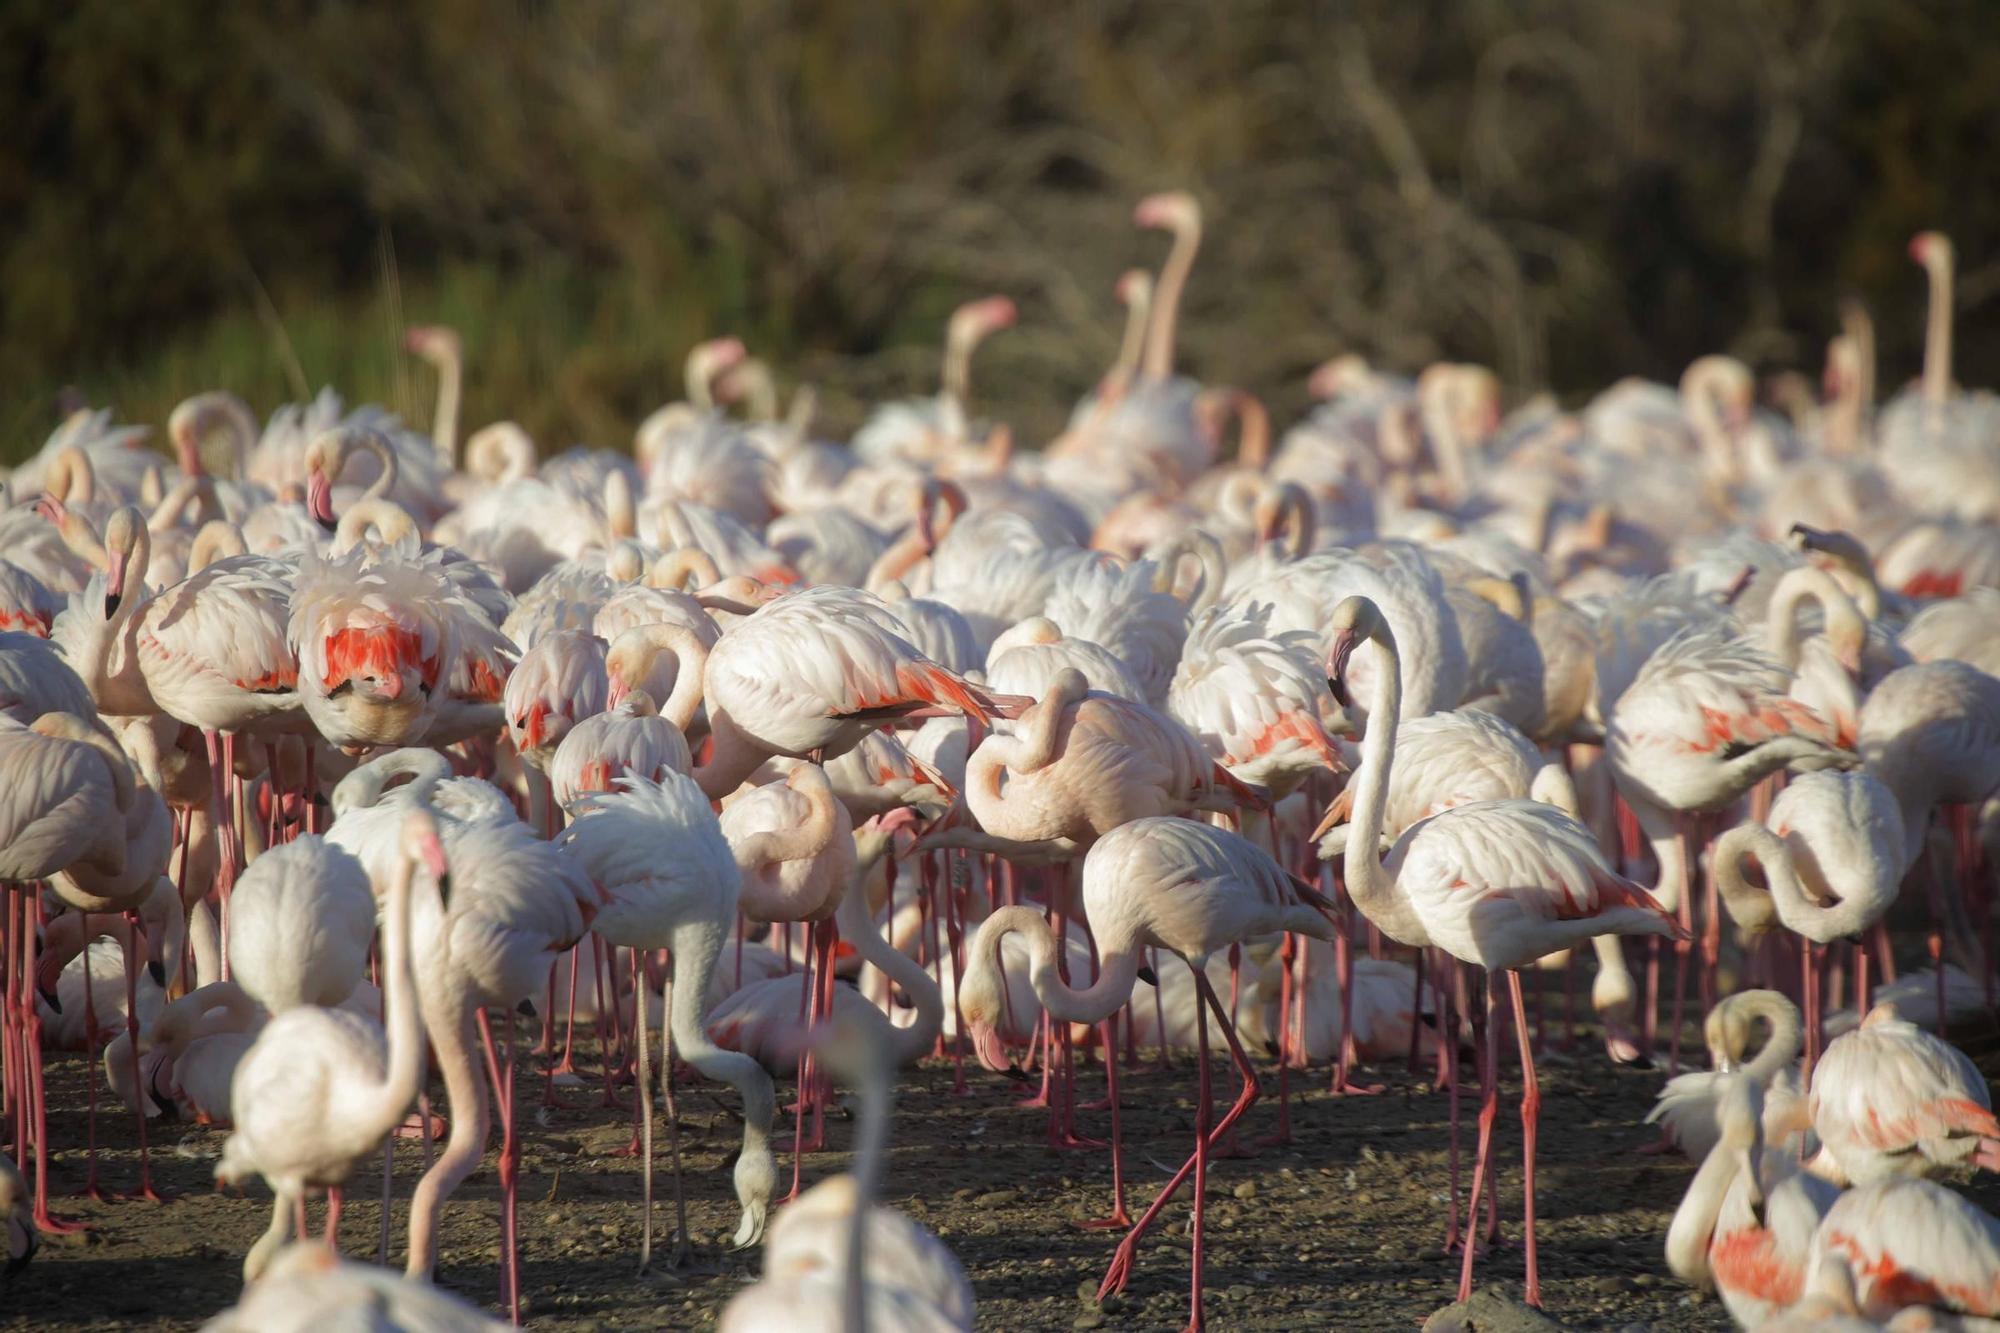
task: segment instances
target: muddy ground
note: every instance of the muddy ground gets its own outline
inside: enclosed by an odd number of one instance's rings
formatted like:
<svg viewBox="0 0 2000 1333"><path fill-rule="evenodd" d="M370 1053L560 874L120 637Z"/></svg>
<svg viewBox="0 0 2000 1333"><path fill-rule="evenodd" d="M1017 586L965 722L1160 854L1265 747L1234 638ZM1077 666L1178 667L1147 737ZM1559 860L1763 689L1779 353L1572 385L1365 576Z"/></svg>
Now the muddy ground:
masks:
<svg viewBox="0 0 2000 1333"><path fill-rule="evenodd" d="M1294 1104L1294 1141L1217 1164L1210 1177L1209 1316L1214 1329L1411 1328L1454 1296L1458 1263L1439 1250L1447 1183L1446 1098L1398 1062L1369 1071L1389 1086L1382 1096L1332 1098L1320 1072ZM930 1226L960 1257L974 1282L983 1329L1178 1328L1184 1322L1188 1265L1184 1202L1170 1209L1171 1229L1146 1242L1125 1301L1101 1311L1078 1295L1101 1277L1117 1236L1071 1225L1107 1210L1110 1174L1106 1154L1048 1151L1045 1111L1020 1107L1024 1086L984 1071L968 1070L969 1094L954 1095L951 1065L933 1062L903 1077L886 1197ZM541 1079L523 1073L522 1234L526 1321L545 1330L704 1328L757 1267L757 1255L723 1249L737 1212L723 1160L739 1139L731 1089L702 1083L684 1089L685 1147L694 1256L687 1269L637 1275L639 1173L633 1158L614 1155L629 1138L629 1112L605 1108L599 1088L568 1089L564 1104L541 1113ZM1693 1168L1678 1158L1638 1154L1654 1133L1640 1124L1664 1073L1611 1067L1593 1041L1566 1053L1551 1046L1540 1063L1544 1096L1539 1202L1545 1308L1572 1329L1727 1329L1721 1306L1674 1281L1662 1261L1663 1234ZM268 1221L268 1195L220 1196L210 1182L222 1131L172 1124L156 1132L155 1170L175 1196L167 1205L60 1198L55 1210L93 1224L84 1236L52 1237L0 1300L0 1327L48 1330L188 1328L235 1300L241 1256ZM1162 1073L1149 1061L1123 1077L1135 1215L1191 1147L1196 1080L1190 1057ZM499 1190L489 1159L447 1208L439 1281L495 1309ZM81 1055L50 1057L54 1186L65 1195L83 1182L86 1091ZM1518 1295L1519 1127L1509 1098L1499 1118L1507 1243L1480 1264L1480 1277ZM348 1254L374 1258L380 1221L369 1169L350 1192L341 1237ZM138 1175L133 1122L122 1111L99 1122L105 1183L123 1189ZM391 1258L400 1258L408 1193L420 1167L414 1145L398 1149ZM806 1182L846 1168L852 1125L842 1115L829 1128L831 1150L807 1156ZM2000 1041L1987 1033L1959 1036L1991 1073L2000 1066ZM1276 1111L1268 1098L1249 1113L1247 1142L1269 1133ZM2000 1187L1988 1176L1970 1188L1984 1207L2000 1210ZM1101 1096L1101 1068L1082 1075L1085 1101ZM663 1178L657 1216L662 1235L673 1219ZM1085 1132L1104 1132L1105 1112L1083 1112ZM1218 1095L1234 1090L1229 1070L1216 1063Z"/></svg>

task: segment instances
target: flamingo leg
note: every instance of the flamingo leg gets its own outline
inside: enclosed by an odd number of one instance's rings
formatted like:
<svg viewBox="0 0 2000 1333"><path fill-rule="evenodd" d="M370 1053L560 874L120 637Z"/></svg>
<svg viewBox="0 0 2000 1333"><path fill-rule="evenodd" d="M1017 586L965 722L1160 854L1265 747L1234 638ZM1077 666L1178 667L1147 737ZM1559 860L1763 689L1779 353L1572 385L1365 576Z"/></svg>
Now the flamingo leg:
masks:
<svg viewBox="0 0 2000 1333"><path fill-rule="evenodd" d="M86 916L84 948L84 976L85 1048L88 1068L87 1173L85 1185L77 1194L99 1202L107 1201L99 1185L96 1140L98 1101L98 1076L100 1061L97 1049L98 1029L94 1005L94 985L90 976L89 951L91 941L88 920Z"/></svg>
<svg viewBox="0 0 2000 1333"><path fill-rule="evenodd" d="M633 965L635 991L639 998L635 1018L637 1042L637 1097L640 1104L642 1175L642 1240L638 1271L643 1274L650 1263L653 1228L653 1159L651 1077L649 1053L649 1023L645 1011L647 1004L646 980L639 959L639 951L635 949Z"/></svg>
<svg viewBox="0 0 2000 1333"><path fill-rule="evenodd" d="M42 1041L42 1025L34 991L37 937L42 918L39 882L29 887L22 905L23 925L23 1002L27 1049L26 1074L34 1124L35 1196L33 1216L37 1229L50 1234L69 1234L89 1229L85 1224L57 1218L48 1207L47 1112Z"/></svg>
<svg viewBox="0 0 2000 1333"><path fill-rule="evenodd" d="M139 1029L136 1011L136 977L141 960L127 959L125 969L126 1008L125 1024L132 1069L133 1084L138 1100L135 1114L140 1161L140 1181L137 1190L127 1197L144 1198L156 1203L166 1201L153 1187L150 1176L150 1156L144 1106L144 1085L140 1070ZM126 915L132 926L134 941L140 936L140 922L136 911L128 911Z"/></svg>
<svg viewBox="0 0 2000 1333"><path fill-rule="evenodd" d="M1271 1135L1259 1141L1261 1146L1278 1146L1291 1143L1291 1131L1289 1105L1289 1071L1295 1046L1291 1038L1292 1011L1294 1006L1294 969L1298 951L1295 935L1287 931L1282 938L1279 952L1280 966L1280 998L1278 1032L1278 1110L1276 1127Z"/></svg>
<svg viewBox="0 0 2000 1333"><path fill-rule="evenodd" d="M1207 1015L1198 1010L1196 1027L1199 1076L1194 1163L1194 1193L1192 1206L1191 1290L1189 1323L1183 1333L1196 1333L1203 1328L1203 1281L1205 1262L1205 1200L1210 1147L1209 1126L1213 1108Z"/></svg>
<svg viewBox="0 0 2000 1333"><path fill-rule="evenodd" d="M1448 1216L1443 1250L1448 1254L1459 1241L1460 1127L1461 1080L1458 1075L1458 1017L1456 1011L1456 999L1459 986L1459 965L1454 958L1448 965L1451 974L1440 988L1443 1025L1439 1067L1441 1080L1447 1060L1451 1067L1448 1082L1449 1167ZM1420 958L1429 951L1419 950Z"/></svg>
<svg viewBox="0 0 2000 1333"><path fill-rule="evenodd" d="M1489 977L1487 987L1486 1020L1484 1027L1485 1068L1482 1075L1482 1101L1478 1119L1479 1130L1458 1298L1462 1302L1471 1299L1476 1249L1472 1235L1477 1226L1477 1217L1491 1162L1492 1134L1497 1115L1498 999L1497 981Z"/></svg>
<svg viewBox="0 0 2000 1333"><path fill-rule="evenodd" d="M338 1253L338 1232L344 1197L342 1187L333 1186L328 1189L327 1196L328 1200L325 1221L324 1242L328 1248Z"/></svg>
<svg viewBox="0 0 2000 1333"><path fill-rule="evenodd" d="M1335 964L1341 1002L1336 1063L1331 1091L1334 1096L1377 1095L1384 1091L1384 1084L1356 1084L1351 1077L1351 1069L1357 1058L1351 1017L1354 979L1348 928L1344 922L1335 926Z"/></svg>
<svg viewBox="0 0 2000 1333"><path fill-rule="evenodd" d="M1111 1124L1110 1150L1112 1162L1114 1206L1110 1216L1077 1224L1083 1229L1096 1230L1132 1227L1132 1219L1128 1211L1122 1169L1122 1123L1118 1084L1116 1049L1116 1014L1101 1024L1105 1051Z"/></svg>
<svg viewBox="0 0 2000 1333"><path fill-rule="evenodd" d="M1804 1079L1808 1087L1822 1047L1823 1033L1823 1018L1821 1006L1820 950L1813 942L1801 940L1801 979L1804 1014Z"/></svg>
<svg viewBox="0 0 2000 1333"><path fill-rule="evenodd" d="M1519 971L1508 971L1507 976L1522 1067L1523 1090L1520 1111L1523 1134L1523 1157L1525 1284L1525 1303L1539 1308L1541 1304L1536 1233L1535 1177L1540 1097L1531 1044L1528 1036L1521 978Z"/></svg>
<svg viewBox="0 0 2000 1333"><path fill-rule="evenodd" d="M1195 979L1202 1003L1212 1009L1228 1042L1243 1088L1231 1109L1200 1142L1212 1150L1258 1099L1259 1089L1254 1066L1244 1052L1237 1034L1204 972L1196 968ZM1123 1290L1130 1277L1139 1239L1197 1166L1196 1158L1191 1155L1164 1187L1120 1244L1097 1294L1100 1303L1106 1295Z"/></svg>
<svg viewBox="0 0 2000 1333"><path fill-rule="evenodd" d="M517 1230L518 1151L513 1110L513 1082L512 1033L507 1034L507 1050L504 1061L497 1049L486 1010L481 1006L475 1012L488 1072L495 1090L495 1101L502 1128L502 1141L498 1163L498 1171L503 1193L501 1264L502 1294L508 1305L512 1324L519 1325L518 1235Z"/></svg>
<svg viewBox="0 0 2000 1333"><path fill-rule="evenodd" d="M1866 1016L1872 1006L1872 995L1868 949L1865 943L1857 939L1852 945L1856 985L1856 1015ZM1940 1030L1943 1025L1943 1016L1940 1014Z"/></svg>

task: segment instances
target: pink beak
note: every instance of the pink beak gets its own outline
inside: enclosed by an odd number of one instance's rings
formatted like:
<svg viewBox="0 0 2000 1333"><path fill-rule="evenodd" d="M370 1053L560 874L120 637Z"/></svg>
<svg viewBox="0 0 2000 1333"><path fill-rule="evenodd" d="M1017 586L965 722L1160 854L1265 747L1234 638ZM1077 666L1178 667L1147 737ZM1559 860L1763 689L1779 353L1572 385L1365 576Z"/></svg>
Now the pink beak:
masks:
<svg viewBox="0 0 2000 1333"><path fill-rule="evenodd" d="M323 471L316 468L309 473L307 485L307 509L310 516L321 526L330 531L334 529L336 524L331 505L331 486Z"/></svg>

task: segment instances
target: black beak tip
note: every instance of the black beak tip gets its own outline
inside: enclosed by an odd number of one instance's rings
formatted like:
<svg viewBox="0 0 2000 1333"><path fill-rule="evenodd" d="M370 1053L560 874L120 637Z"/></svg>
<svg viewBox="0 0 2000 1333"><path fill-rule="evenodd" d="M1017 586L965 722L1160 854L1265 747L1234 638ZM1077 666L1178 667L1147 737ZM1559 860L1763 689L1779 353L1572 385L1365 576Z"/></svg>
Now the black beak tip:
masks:
<svg viewBox="0 0 2000 1333"><path fill-rule="evenodd" d="M1017 1082L1027 1082L1029 1077L1018 1065L1010 1064L1004 1072L1006 1077Z"/></svg>
<svg viewBox="0 0 2000 1333"><path fill-rule="evenodd" d="M1156 975L1150 966L1141 966L1137 972L1137 978L1148 985L1157 987L1158 983Z"/></svg>
<svg viewBox="0 0 2000 1333"><path fill-rule="evenodd" d="M107 618L115 614L121 601L121 596L117 594L110 594L106 596L104 604L105 614Z"/></svg>
<svg viewBox="0 0 2000 1333"><path fill-rule="evenodd" d="M524 998L516 1005L516 1011L523 1016L531 1018L537 1017L538 1013L531 999Z"/></svg>
<svg viewBox="0 0 2000 1333"><path fill-rule="evenodd" d="M1329 677L1327 682L1329 690L1335 702L1340 706L1344 708L1351 706L1351 696L1343 680L1337 677Z"/></svg>
<svg viewBox="0 0 2000 1333"><path fill-rule="evenodd" d="M60 1014L64 1011L57 995L53 990L38 988L38 992L43 1000L53 1012Z"/></svg>
<svg viewBox="0 0 2000 1333"><path fill-rule="evenodd" d="M315 516L315 522L325 533L332 534L337 532L338 527L337 522L327 518Z"/></svg>
<svg viewBox="0 0 2000 1333"><path fill-rule="evenodd" d="M163 988L166 986L167 978L163 963L157 960L150 960L147 965L147 972L155 984Z"/></svg>

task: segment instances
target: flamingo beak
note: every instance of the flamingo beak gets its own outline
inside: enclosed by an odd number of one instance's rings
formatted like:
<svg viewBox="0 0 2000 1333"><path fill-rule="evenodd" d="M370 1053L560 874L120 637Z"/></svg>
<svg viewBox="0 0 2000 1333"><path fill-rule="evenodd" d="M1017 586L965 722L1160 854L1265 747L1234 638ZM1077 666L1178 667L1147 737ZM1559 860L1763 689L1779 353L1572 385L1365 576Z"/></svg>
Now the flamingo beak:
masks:
<svg viewBox="0 0 2000 1333"><path fill-rule="evenodd" d="M1328 659L1328 687L1336 703L1344 708L1352 705L1352 698L1345 681L1345 674L1352 655L1361 639L1352 628L1339 631L1334 640Z"/></svg>
<svg viewBox="0 0 2000 1333"><path fill-rule="evenodd" d="M306 505L309 515L325 530L332 533L337 527L331 504L331 484L323 469L316 467L310 471L307 483L307 498Z"/></svg>
<svg viewBox="0 0 2000 1333"><path fill-rule="evenodd" d="M427 834L422 838L418 850L420 858L425 867L441 886L448 874L448 864L440 839L434 834Z"/></svg>
<svg viewBox="0 0 2000 1333"><path fill-rule="evenodd" d="M114 614L121 602L124 590L126 572L124 562L120 560L114 562L108 572L104 605L105 614L107 618Z"/></svg>

